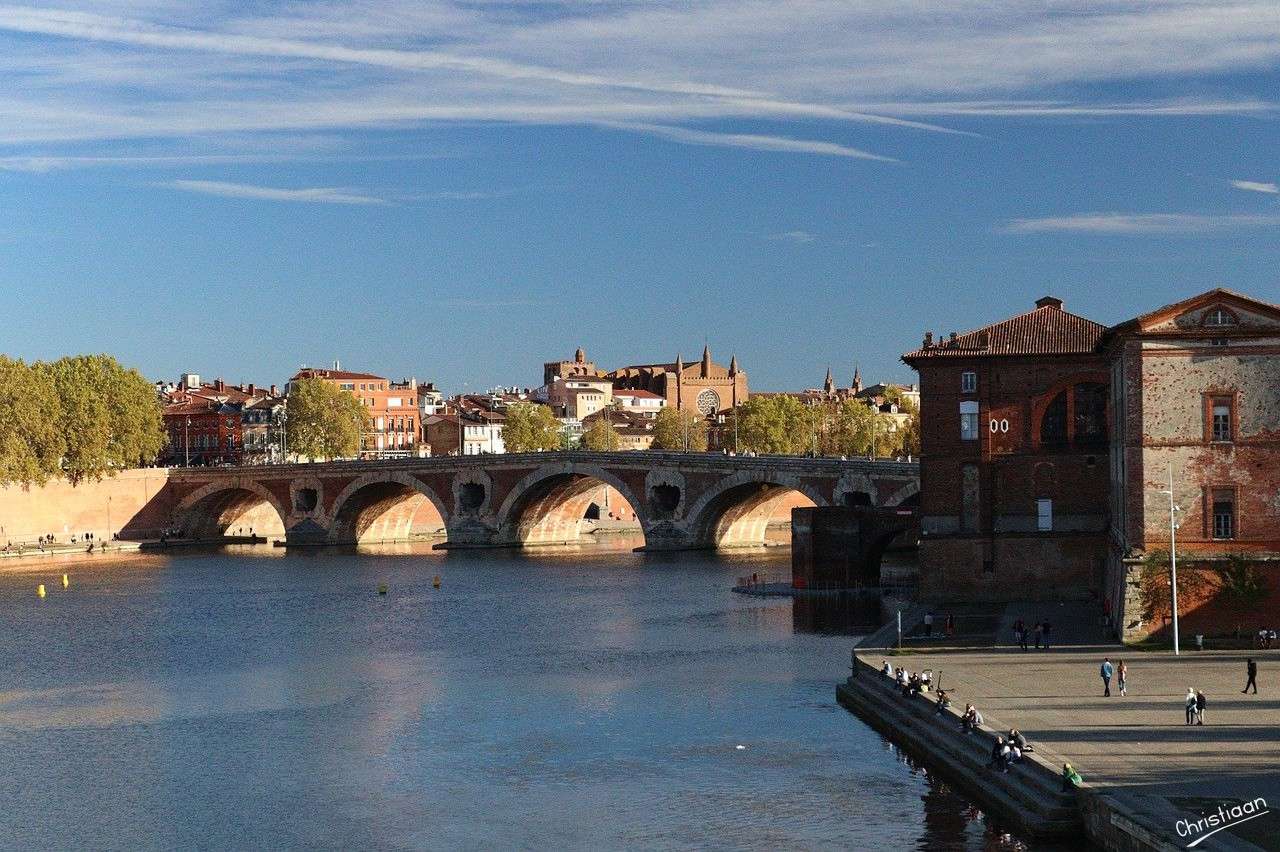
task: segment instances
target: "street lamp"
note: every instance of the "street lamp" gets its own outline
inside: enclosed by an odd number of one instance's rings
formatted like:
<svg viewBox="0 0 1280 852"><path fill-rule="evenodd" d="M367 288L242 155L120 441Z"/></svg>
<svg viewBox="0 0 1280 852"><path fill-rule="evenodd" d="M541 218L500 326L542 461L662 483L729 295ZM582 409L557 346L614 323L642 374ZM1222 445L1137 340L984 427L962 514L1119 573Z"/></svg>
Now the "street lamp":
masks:
<svg viewBox="0 0 1280 852"><path fill-rule="evenodd" d="M1175 656L1180 653L1179 640L1178 607L1176 561L1176 530L1178 526L1176 519L1176 514L1179 510L1175 503L1173 467L1171 463L1169 470L1169 488L1165 490L1158 490L1157 493L1167 494L1169 499L1170 550L1171 594L1173 642L1173 648Z"/></svg>
<svg viewBox="0 0 1280 852"><path fill-rule="evenodd" d="M287 463L287 410L281 408L278 417L281 427L281 463Z"/></svg>

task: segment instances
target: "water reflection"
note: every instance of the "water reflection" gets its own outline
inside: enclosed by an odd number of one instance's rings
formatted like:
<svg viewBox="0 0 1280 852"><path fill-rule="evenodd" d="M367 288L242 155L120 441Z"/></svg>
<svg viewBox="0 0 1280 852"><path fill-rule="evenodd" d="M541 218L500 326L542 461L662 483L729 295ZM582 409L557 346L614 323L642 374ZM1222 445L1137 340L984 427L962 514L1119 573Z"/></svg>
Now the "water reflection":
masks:
<svg viewBox="0 0 1280 852"><path fill-rule="evenodd" d="M834 701L833 684L847 666L850 640L825 626L848 627L850 620L778 599L749 598L730 592L735 576L786 569L788 553L634 554L619 536L569 551L436 551L425 545L294 552L267 550L147 556L75 571L71 589L36 601L28 575L0 575L0 615L9 629L0 656L7 683L0 700L0 833L13 848L480 848L533 847L606 849L638 847L793 848L990 848L987 829L962 800L944 794Z"/></svg>

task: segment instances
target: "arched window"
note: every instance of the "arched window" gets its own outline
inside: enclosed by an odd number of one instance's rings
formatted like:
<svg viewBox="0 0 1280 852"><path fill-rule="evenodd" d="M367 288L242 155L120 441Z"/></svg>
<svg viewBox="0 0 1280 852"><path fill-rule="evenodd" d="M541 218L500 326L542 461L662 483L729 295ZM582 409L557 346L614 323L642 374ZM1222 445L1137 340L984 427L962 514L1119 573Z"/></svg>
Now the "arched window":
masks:
<svg viewBox="0 0 1280 852"><path fill-rule="evenodd" d="M1056 446L1068 444L1067 399L1067 391L1061 391L1053 399L1046 408L1042 416L1040 428L1040 441L1043 446Z"/></svg>
<svg viewBox="0 0 1280 852"><path fill-rule="evenodd" d="M1220 307L1216 307L1210 311L1204 316L1203 322L1204 326L1215 327L1233 326L1237 324L1237 319L1232 313Z"/></svg>
<svg viewBox="0 0 1280 852"><path fill-rule="evenodd" d="M1074 444L1100 443L1105 442L1107 437L1106 409L1107 403L1107 388L1103 384L1091 382L1079 383L1073 388L1074 400L1074 409L1073 440Z"/></svg>

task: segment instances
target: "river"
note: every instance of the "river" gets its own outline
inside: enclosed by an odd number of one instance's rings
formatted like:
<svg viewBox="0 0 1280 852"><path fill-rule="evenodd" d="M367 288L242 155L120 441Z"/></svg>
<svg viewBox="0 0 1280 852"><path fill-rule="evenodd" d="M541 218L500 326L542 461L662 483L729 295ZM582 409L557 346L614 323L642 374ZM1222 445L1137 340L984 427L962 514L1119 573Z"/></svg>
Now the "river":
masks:
<svg viewBox="0 0 1280 852"><path fill-rule="evenodd" d="M847 672L851 637L810 632L830 619L794 619L791 600L749 598L729 591L739 575L788 574L788 550L709 554L632 554L626 540L572 550L432 551L425 545L301 552L262 547L37 564L0 574L3 639L0 649L0 842L7 848L635 849L1025 849L834 701L834 683ZM37 581L51 590L43 601L34 594Z"/></svg>

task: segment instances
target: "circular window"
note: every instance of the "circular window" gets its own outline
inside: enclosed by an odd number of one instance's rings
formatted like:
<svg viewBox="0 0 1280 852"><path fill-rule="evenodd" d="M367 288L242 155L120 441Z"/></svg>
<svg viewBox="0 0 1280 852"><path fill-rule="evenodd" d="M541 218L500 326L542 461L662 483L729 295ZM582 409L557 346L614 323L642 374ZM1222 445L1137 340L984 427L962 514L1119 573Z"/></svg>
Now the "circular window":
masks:
<svg viewBox="0 0 1280 852"><path fill-rule="evenodd" d="M710 415L718 411L720 406L720 400L718 394L713 389L705 389L696 397L696 408L704 415Z"/></svg>

